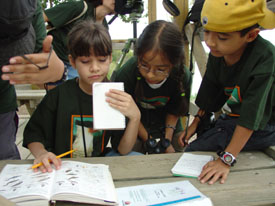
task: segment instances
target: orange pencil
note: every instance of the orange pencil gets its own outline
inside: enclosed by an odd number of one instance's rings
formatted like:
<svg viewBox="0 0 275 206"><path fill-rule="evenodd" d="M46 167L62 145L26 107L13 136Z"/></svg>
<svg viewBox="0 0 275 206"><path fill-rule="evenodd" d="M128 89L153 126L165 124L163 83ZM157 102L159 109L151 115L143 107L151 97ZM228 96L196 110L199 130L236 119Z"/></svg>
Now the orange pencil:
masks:
<svg viewBox="0 0 275 206"><path fill-rule="evenodd" d="M72 153L73 152L76 150L71 150L69 151L64 153L57 156L56 157L56 158L60 158ZM42 165L44 164L41 162L37 164L32 166L31 168L34 169L41 166ZM50 163L50 160L49 161Z"/></svg>

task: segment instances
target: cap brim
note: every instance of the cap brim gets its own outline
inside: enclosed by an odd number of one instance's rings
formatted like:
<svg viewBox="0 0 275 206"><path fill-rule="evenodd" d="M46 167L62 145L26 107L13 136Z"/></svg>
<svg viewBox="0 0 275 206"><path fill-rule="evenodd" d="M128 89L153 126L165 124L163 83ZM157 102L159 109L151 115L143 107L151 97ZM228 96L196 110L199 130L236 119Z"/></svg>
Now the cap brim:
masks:
<svg viewBox="0 0 275 206"><path fill-rule="evenodd" d="M271 29L275 28L275 13L270 10L266 8L267 9L263 12L266 14L264 19L262 21L258 22L260 26L266 29Z"/></svg>

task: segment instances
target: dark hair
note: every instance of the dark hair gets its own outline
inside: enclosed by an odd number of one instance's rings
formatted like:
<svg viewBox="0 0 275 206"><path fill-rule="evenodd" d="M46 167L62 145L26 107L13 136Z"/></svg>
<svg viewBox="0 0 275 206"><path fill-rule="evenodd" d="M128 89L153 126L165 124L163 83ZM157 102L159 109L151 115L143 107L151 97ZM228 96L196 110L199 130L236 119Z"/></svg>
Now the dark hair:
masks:
<svg viewBox="0 0 275 206"><path fill-rule="evenodd" d="M139 38L138 37L135 53L137 55L138 59L142 59L145 54L149 51L152 51L156 55L161 53L165 59L166 57L173 66L173 68L169 76L173 79L178 83L178 90L182 93L186 93L185 89L183 85L184 73L184 46L183 37L181 32L176 24L162 20L158 20L149 24L143 31ZM135 91L136 99L143 97L143 92L140 80L136 85ZM180 111L177 111L179 115L186 113L187 106L186 101L186 97L182 97L181 106Z"/></svg>
<svg viewBox="0 0 275 206"><path fill-rule="evenodd" d="M247 28L243 29L240 31L238 32L240 32L240 36L242 37L246 35L250 30L257 28L259 28L259 26L260 25L256 24L254 25L253 25Z"/></svg>
<svg viewBox="0 0 275 206"><path fill-rule="evenodd" d="M176 24L162 20L157 20L148 25L143 31L138 39L136 49L136 54L138 58L142 58L147 51L152 51L156 54L159 53L163 53L168 60L169 60L171 64L176 65L180 64L183 60L184 56L183 45L183 41L182 34Z"/></svg>
<svg viewBox="0 0 275 206"><path fill-rule="evenodd" d="M104 0L84 0L88 3L92 3L95 8L100 5L102 5L102 1Z"/></svg>
<svg viewBox="0 0 275 206"><path fill-rule="evenodd" d="M96 23L94 21L90 20L83 20L85 21L81 21L75 25L69 33L68 36L68 46L69 52L72 56L74 60L75 59L79 56L89 56L92 54L96 56L108 56L112 54L112 43L111 38L108 31L102 24Z"/></svg>

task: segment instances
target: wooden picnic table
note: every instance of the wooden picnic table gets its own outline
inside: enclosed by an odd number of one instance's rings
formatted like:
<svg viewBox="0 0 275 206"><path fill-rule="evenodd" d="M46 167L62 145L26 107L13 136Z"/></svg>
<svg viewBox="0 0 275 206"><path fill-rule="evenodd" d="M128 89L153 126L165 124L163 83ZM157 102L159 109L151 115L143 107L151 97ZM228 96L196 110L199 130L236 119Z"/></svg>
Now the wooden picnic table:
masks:
<svg viewBox="0 0 275 206"><path fill-rule="evenodd" d="M131 186L145 184L161 183L185 180L189 180L194 186L207 196L210 197L215 206L238 206L255 205L270 206L275 204L275 161L264 152L241 152L237 159L238 161L236 165L232 169L225 184L215 183L214 185L202 184L196 179L192 178L176 177L172 176L171 169L182 154L181 153L135 156L107 157L85 158L77 158L71 160L74 160L96 164L97 163L101 163L109 165L116 188L117 187ZM0 161L0 170L8 163L16 163L20 164L32 163L32 160L7 160L3 161ZM57 205L71 206L74 205L80 205L82 204L66 203L59 202ZM207 154L216 155L210 152L199 152L199 154Z"/></svg>

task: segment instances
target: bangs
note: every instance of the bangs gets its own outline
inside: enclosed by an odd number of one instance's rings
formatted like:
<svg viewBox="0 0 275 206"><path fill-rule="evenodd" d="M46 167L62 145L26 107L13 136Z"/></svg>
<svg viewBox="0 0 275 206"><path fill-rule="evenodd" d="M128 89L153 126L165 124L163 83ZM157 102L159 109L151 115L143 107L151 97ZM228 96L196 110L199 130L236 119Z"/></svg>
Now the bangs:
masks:
<svg viewBox="0 0 275 206"><path fill-rule="evenodd" d="M69 51L73 58L75 58L81 56L88 56L92 55L97 56L108 56L112 54L112 44L110 36L107 30L101 25L93 24L94 27L92 29L91 25L87 26L81 30L76 29L72 32L68 43Z"/></svg>

